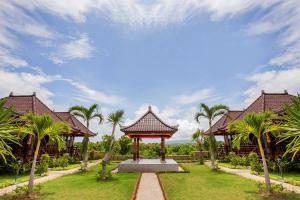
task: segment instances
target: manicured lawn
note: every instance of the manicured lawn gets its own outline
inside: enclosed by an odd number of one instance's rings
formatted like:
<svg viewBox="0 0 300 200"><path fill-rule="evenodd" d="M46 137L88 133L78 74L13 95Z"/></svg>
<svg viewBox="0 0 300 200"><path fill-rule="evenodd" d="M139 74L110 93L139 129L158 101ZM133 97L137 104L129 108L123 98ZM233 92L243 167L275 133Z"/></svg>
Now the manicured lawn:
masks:
<svg viewBox="0 0 300 200"><path fill-rule="evenodd" d="M239 165L235 166L231 165L233 164L227 163L218 163L218 165L223 167L237 169L248 169L246 168L248 167Z"/></svg>
<svg viewBox="0 0 300 200"><path fill-rule="evenodd" d="M0 188L7 187L7 186L15 184L15 176L13 175L0 175ZM25 174L27 175L19 175L17 178L17 183L24 182L28 180L29 179L29 175Z"/></svg>
<svg viewBox="0 0 300 200"><path fill-rule="evenodd" d="M287 173L283 173L283 177L286 182L294 185L300 186L300 173L292 172L285 172ZM281 181L282 179L280 175L280 174L272 172L270 174L270 178L272 179Z"/></svg>
<svg viewBox="0 0 300 200"><path fill-rule="evenodd" d="M66 167L62 168L64 167L59 167L51 168L51 170L58 171L72 169L78 167L82 166L81 165L80 163L78 164L70 164Z"/></svg>
<svg viewBox="0 0 300 200"><path fill-rule="evenodd" d="M283 173L284 181L286 181L288 183L295 185L300 186L300 173L292 172L285 172ZM232 164L228 163L218 163L219 166L228 167L226 168L241 169L247 169L247 167L243 166L239 166L239 165L235 167ZM277 180L281 181L282 179L279 173L277 172L269 172L270 176L271 179L276 180ZM263 174L260 175L263 176Z"/></svg>
<svg viewBox="0 0 300 200"><path fill-rule="evenodd" d="M257 183L253 181L234 175L223 172L212 172L209 167L201 165L193 164L184 164L184 167L191 171L188 173L172 173L160 174L161 180L167 194L170 200L196 200L200 199L209 200L270 200L275 198L273 197L267 198L257 194ZM275 199L282 200L300 200L300 196L293 193L286 193L279 196Z"/></svg>
<svg viewBox="0 0 300 200"><path fill-rule="evenodd" d="M131 173L113 174L113 179L105 182L96 180L100 165L97 165L87 172L81 172L74 174L68 175L46 183L42 184L41 195L38 199L41 200L71 200L80 199L97 200L101 199L114 200L129 200L132 194L139 175L138 173ZM110 170L118 165L114 163L108 166ZM6 199L10 199L8 196Z"/></svg>

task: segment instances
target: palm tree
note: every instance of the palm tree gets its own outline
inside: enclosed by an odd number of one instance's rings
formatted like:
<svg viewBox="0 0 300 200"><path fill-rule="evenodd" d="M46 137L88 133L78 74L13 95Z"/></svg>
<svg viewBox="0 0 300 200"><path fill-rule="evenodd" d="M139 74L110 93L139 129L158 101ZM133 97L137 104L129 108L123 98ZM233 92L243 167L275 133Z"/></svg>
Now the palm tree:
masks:
<svg viewBox="0 0 300 200"><path fill-rule="evenodd" d="M64 145L64 140L61 135L63 133L65 134L70 132L70 128L67 123L61 122L55 122L51 116L47 115L35 115L31 113L28 113L22 117L26 124L20 128L20 132L32 135L36 142L34 154L28 187L28 195L32 194L33 190L34 181L34 177L36 165L37 157L38 156L41 142L45 137L48 137L50 142L55 142L57 143L59 148L62 148Z"/></svg>
<svg viewBox="0 0 300 200"><path fill-rule="evenodd" d="M278 130L279 130L279 125L275 124L272 120L273 118L277 116L271 112L266 112L262 113L251 113L247 114L243 120L238 120L233 122L228 125L228 131L238 133L234 139L233 141L233 145L238 148L239 148L241 143L248 143L250 135L252 135L256 138L259 148L259 149L263 164L264 174L267 194L271 192L271 187L267 164L265 156L264 148L262 144L262 138L266 136L269 133L273 133Z"/></svg>
<svg viewBox="0 0 300 200"><path fill-rule="evenodd" d="M200 112L197 112L195 115L195 119L199 124L200 122L200 118L202 117L207 119L209 123L209 137L208 142L209 140L209 145L211 161L211 165L213 169L213 170L217 170L218 167L217 166L215 163L216 155L216 140L212 132L212 128L211 130L213 120L225 114L229 109L227 106L221 104L210 107L207 105L203 103L201 103L200 106Z"/></svg>
<svg viewBox="0 0 300 200"><path fill-rule="evenodd" d="M294 159L296 155L300 152L300 96L299 96L292 99L292 105L290 106L286 105L285 107L285 111L286 115L285 115L283 120L287 122L283 125L283 130L285 131L283 134L279 135L280 141L278 142L289 141L289 144L285 147L287 147L287 149L284 155L286 155L290 153L293 154L292 159Z"/></svg>
<svg viewBox="0 0 300 200"><path fill-rule="evenodd" d="M0 100L0 156L4 161L6 164L6 157L10 157L14 158L14 156L12 152L12 147L8 144L12 143L20 145L19 143L19 139L20 139L16 133L17 133L17 128L16 123L17 123L14 119L13 115L14 113L12 108L6 108L4 107L5 103L5 100Z"/></svg>
<svg viewBox="0 0 300 200"><path fill-rule="evenodd" d="M93 104L88 108L81 106L74 106L69 109L69 110L73 116L75 116L81 118L86 124L87 129L89 129L89 126L92 119L96 119L100 125L103 122L104 118L102 114L98 110L98 106L97 104ZM83 158L83 165L82 170L86 170L87 169L88 157L88 149L89 137L89 133L85 133L82 143L81 154L82 152Z"/></svg>
<svg viewBox="0 0 300 200"><path fill-rule="evenodd" d="M112 127L111 139L108 151L106 152L104 157L102 161L101 179L105 179L106 177L106 165L110 158L110 156L115 139L115 132L116 128L119 124L119 127L123 121L124 110L117 110L116 112L110 113L108 118L108 122L111 123Z"/></svg>
<svg viewBox="0 0 300 200"><path fill-rule="evenodd" d="M198 150L200 151L200 158L199 160L200 164L203 164L203 158L202 149L202 145L204 142L204 131L199 129L197 129L197 130L192 136L192 140L196 142L198 146Z"/></svg>

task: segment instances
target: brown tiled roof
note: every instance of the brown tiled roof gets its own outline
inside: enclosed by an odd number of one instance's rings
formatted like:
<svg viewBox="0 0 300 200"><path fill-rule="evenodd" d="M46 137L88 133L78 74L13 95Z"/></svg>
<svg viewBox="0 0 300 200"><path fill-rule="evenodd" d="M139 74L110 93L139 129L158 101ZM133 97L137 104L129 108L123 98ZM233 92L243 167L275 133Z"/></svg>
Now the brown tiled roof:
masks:
<svg viewBox="0 0 300 200"><path fill-rule="evenodd" d="M265 93L263 90L261 94L252 104L251 104L247 107L241 115L239 115L237 119L242 119L246 116L245 115L251 112L266 112L264 111L280 112L283 110L284 106L284 105L288 104L288 105L292 103L292 97L294 97L294 96L287 93L288 92L280 93Z"/></svg>
<svg viewBox="0 0 300 200"><path fill-rule="evenodd" d="M56 112L57 115L64 121L70 124L70 125L73 129L73 133L75 133L79 135L80 136L84 136L85 133L87 133L91 136L95 136L96 134L91 131L85 126L75 117L69 112Z"/></svg>
<svg viewBox="0 0 300 200"><path fill-rule="evenodd" d="M178 130L178 126L173 126L169 125L161 120L157 115L153 113L151 108L149 105L149 108L147 112L140 118L134 123L128 126L123 127L122 126L121 131L126 133L124 134L133 134L131 133L138 134L150 134L148 135L155 134L167 134L171 135L177 131Z"/></svg>
<svg viewBox="0 0 300 200"><path fill-rule="evenodd" d="M246 114L253 112L257 112L257 113L261 112L270 111L277 113L282 113L284 105L288 104L288 105L292 103L292 97L294 97L295 96L289 94L285 91L284 93L266 93L262 91L261 95L251 104L243 111L230 111L229 110L228 115L232 115L232 120L227 120L229 119L227 115L225 115L221 118L212 126L212 130L215 135L222 134L226 133L226 128L229 122L233 120L242 119L244 118ZM208 133L209 129L205 132Z"/></svg>
<svg viewBox="0 0 300 200"><path fill-rule="evenodd" d="M39 115L47 114L51 116L56 122L62 121L52 110L41 101L39 99L35 94L29 95L14 95L10 94L9 96L4 98L6 101L5 106L8 107L13 107L14 111L19 114L23 115L27 113L33 113Z"/></svg>
<svg viewBox="0 0 300 200"><path fill-rule="evenodd" d="M38 115L42 115L45 114L49 115L57 122L66 122L70 124L73 131L72 133L76 135L81 136L85 133L87 132L92 136L96 135L96 134L87 129L81 122L67 112L54 112L38 98L34 93L31 95L14 95L11 93L8 97L2 98L6 100L5 105L7 107L12 107L16 114L21 115L23 115L27 113L33 113Z"/></svg>
<svg viewBox="0 0 300 200"><path fill-rule="evenodd" d="M236 119L243 111L229 111L221 117L217 122L213 124L212 128L212 132L216 135L218 134L222 134L223 131L226 127L228 123ZM209 130L208 129L205 133L205 134L209 134Z"/></svg>

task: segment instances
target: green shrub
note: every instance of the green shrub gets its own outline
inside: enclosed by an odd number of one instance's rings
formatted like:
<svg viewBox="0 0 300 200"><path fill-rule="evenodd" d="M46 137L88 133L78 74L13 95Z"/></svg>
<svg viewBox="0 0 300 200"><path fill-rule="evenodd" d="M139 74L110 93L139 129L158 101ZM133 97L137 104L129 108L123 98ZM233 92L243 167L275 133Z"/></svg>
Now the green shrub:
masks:
<svg viewBox="0 0 300 200"><path fill-rule="evenodd" d="M252 172L255 172L259 174L260 173L263 171L263 167L262 163L259 162L259 158L257 154L253 152L248 155L248 159L250 163L250 168Z"/></svg>
<svg viewBox="0 0 300 200"><path fill-rule="evenodd" d="M80 159L79 158L74 156L70 156L68 162L70 164L79 164L80 163Z"/></svg>
<svg viewBox="0 0 300 200"><path fill-rule="evenodd" d="M63 154L63 156L59 157L58 160L58 166L63 168L63 169L68 166L69 162L69 156L70 158L69 154Z"/></svg>
<svg viewBox="0 0 300 200"><path fill-rule="evenodd" d="M48 173L48 169L50 161L50 156L47 154L42 154L39 161L37 168L37 174L41 175L46 174Z"/></svg>
<svg viewBox="0 0 300 200"><path fill-rule="evenodd" d="M230 152L229 155L230 163L235 169L238 164L239 166L240 158L240 157L233 152Z"/></svg>

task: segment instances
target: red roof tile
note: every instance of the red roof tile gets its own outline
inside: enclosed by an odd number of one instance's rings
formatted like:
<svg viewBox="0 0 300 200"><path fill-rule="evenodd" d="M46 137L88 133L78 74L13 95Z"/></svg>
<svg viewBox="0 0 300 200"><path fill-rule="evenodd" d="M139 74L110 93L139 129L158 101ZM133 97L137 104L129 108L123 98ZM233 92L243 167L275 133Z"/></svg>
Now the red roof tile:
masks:
<svg viewBox="0 0 300 200"><path fill-rule="evenodd" d="M139 134L148 134L150 135L154 133L159 133L172 135L174 133L178 130L178 126L173 126L169 125L161 120L159 117L152 112L151 107L149 107L149 110L140 118L134 123L128 126L124 127L121 128L121 131L126 133L124 134L132 134L130 133Z"/></svg>

